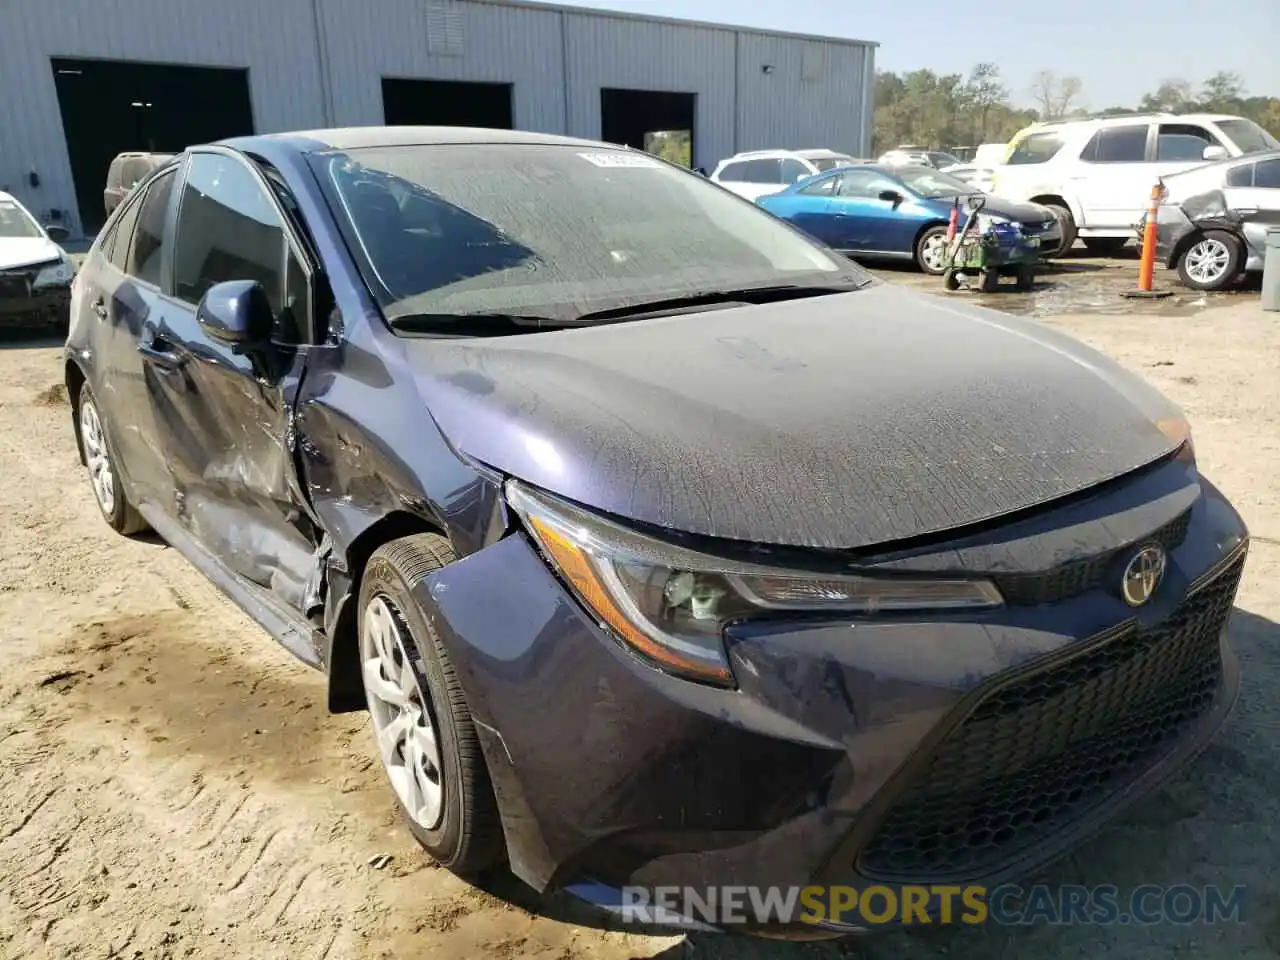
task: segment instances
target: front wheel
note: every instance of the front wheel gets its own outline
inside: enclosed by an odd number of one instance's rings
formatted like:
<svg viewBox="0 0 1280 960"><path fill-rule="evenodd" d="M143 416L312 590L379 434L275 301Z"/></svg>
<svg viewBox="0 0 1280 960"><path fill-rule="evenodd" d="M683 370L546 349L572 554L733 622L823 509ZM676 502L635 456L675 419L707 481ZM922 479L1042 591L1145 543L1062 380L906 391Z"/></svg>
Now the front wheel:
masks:
<svg viewBox="0 0 1280 960"><path fill-rule="evenodd" d="M1177 272L1182 283L1196 290L1209 291L1222 290L1236 279L1240 272L1243 260L1243 250L1239 241L1234 235L1225 231L1210 230L1194 239L1178 259Z"/></svg>
<svg viewBox="0 0 1280 960"><path fill-rule="evenodd" d="M915 251L915 258L918 265L924 273L937 276L943 275L949 264L949 246L947 238L948 230L946 226L939 225L925 229L917 240Z"/></svg>
<svg viewBox="0 0 1280 960"><path fill-rule="evenodd" d="M1061 257L1071 250L1074 245L1077 235L1077 227L1070 209L1062 204L1050 203L1042 205L1052 212L1059 225L1061 238L1058 249L1047 256L1053 257Z"/></svg>
<svg viewBox="0 0 1280 960"><path fill-rule="evenodd" d="M428 574L451 563L455 557L447 540L434 534L419 534L390 542L374 552L367 565L360 588L358 637L361 671L376 747L402 816L420 845L441 865L462 876L476 876L501 858L501 827L488 772L463 690L444 646L412 594L412 587Z"/></svg>

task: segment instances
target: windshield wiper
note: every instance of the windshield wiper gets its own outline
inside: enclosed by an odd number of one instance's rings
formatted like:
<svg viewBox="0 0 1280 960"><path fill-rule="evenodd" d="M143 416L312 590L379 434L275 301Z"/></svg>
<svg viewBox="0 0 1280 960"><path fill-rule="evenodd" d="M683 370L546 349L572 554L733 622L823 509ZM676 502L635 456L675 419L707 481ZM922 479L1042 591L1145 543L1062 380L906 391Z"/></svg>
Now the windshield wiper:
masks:
<svg viewBox="0 0 1280 960"><path fill-rule="evenodd" d="M791 284L710 291L681 296L638 302L577 315L572 322L576 324L600 323L615 320L634 320L680 313L695 309L739 305L754 305L849 292L861 289L875 282L873 277L850 282L810 285Z"/></svg>
<svg viewBox="0 0 1280 960"><path fill-rule="evenodd" d="M495 313L407 313L388 318L388 323L394 331L411 334L474 337L501 336L578 326L574 321L567 322L545 316Z"/></svg>
<svg viewBox="0 0 1280 960"><path fill-rule="evenodd" d="M677 314L698 309L715 309L829 295L862 289L875 282L874 277L849 282L814 285L791 284L720 290L639 302L578 314L568 318L502 313L407 313L389 317L388 324L397 332L428 336L486 337L590 326Z"/></svg>

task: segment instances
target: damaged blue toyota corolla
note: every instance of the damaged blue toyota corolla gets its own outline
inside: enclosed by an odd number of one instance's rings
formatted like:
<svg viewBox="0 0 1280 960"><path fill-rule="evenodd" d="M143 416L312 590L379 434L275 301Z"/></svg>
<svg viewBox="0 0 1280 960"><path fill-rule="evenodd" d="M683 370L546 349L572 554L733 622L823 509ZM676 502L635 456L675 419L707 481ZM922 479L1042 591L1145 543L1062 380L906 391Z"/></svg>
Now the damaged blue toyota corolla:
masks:
<svg viewBox="0 0 1280 960"><path fill-rule="evenodd" d="M466 876L502 862L536 889L616 890L624 885L993 883L1032 871L1093 833L1126 802L1159 784L1212 738L1237 695L1238 669L1224 638L1248 544L1238 513L1197 470L1186 420L1152 388L1093 351L1038 325L884 284L746 201L687 171L626 148L537 134L428 128L361 128L252 137L192 148L152 174L110 218L76 279L65 372L80 450L104 517L122 534L154 528L300 659L327 672L332 711L366 709L398 805L416 837L439 862Z"/></svg>

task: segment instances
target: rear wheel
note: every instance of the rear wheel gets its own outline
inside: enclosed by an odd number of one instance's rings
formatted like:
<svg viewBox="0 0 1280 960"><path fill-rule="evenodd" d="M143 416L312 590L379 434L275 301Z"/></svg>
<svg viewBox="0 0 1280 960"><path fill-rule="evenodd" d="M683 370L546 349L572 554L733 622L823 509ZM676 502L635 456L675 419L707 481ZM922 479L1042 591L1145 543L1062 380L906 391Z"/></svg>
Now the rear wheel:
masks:
<svg viewBox="0 0 1280 960"><path fill-rule="evenodd" d="M1072 249L1076 240L1077 230L1072 213L1069 208L1060 203L1047 203L1042 205L1052 212L1059 225L1061 238L1059 248L1048 256L1060 257Z"/></svg>
<svg viewBox="0 0 1280 960"><path fill-rule="evenodd" d="M948 244L947 239L948 227L938 224L923 231L917 240L915 251L915 259L921 270L927 274L938 276L944 274L948 265Z"/></svg>
<svg viewBox="0 0 1280 960"><path fill-rule="evenodd" d="M95 498L105 520L115 531L124 535L132 535L149 529L146 522L126 498L117 467L118 461L111 444L104 420L88 383L81 385L77 400L78 436L82 458L86 466Z"/></svg>
<svg viewBox="0 0 1280 960"><path fill-rule="evenodd" d="M959 275L953 270L948 267L943 276L945 289L953 292L959 290L961 285Z"/></svg>
<svg viewBox="0 0 1280 960"><path fill-rule="evenodd" d="M984 293L993 293L998 290L1000 282L1000 272L996 269L987 269L982 272L980 284L980 290Z"/></svg>
<svg viewBox="0 0 1280 960"><path fill-rule="evenodd" d="M1035 267L1029 264L1025 264L1018 267L1017 272L1016 289L1021 292L1028 292L1034 289L1035 273Z"/></svg>
<svg viewBox="0 0 1280 960"><path fill-rule="evenodd" d="M1222 290L1238 277L1243 263L1243 250L1237 237L1225 231L1211 230L1196 237L1178 259L1177 266L1178 275L1183 284L1194 289L1206 291Z"/></svg>
<svg viewBox="0 0 1280 960"><path fill-rule="evenodd" d="M1090 254L1100 257L1116 256L1124 249L1128 242L1128 238L1102 237L1089 237L1082 240Z"/></svg>
<svg viewBox="0 0 1280 960"><path fill-rule="evenodd" d="M463 876L477 875L501 859L501 828L489 776L463 690L446 650L412 594L412 587L428 574L451 563L455 557L447 540L434 534L420 534L394 541L373 552L361 581L358 636L361 671L376 747L401 814L417 840L438 863Z"/></svg>

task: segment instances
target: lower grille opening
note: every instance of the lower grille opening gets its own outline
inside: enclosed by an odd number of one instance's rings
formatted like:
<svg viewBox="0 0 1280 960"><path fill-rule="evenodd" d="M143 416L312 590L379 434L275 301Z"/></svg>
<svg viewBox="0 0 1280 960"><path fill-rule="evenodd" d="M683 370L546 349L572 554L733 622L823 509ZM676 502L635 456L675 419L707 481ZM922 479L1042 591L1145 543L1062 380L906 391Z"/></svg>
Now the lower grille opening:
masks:
<svg viewBox="0 0 1280 960"><path fill-rule="evenodd" d="M961 881L989 875L1108 799L1166 755L1216 699L1221 679L1220 633L1229 618L1244 564L1243 555L1194 593L1159 627L1146 631L1130 629L1076 657L997 688L979 702L967 719L937 746L926 765L894 803L858 858L858 871L871 878L933 882Z"/></svg>

